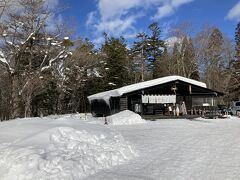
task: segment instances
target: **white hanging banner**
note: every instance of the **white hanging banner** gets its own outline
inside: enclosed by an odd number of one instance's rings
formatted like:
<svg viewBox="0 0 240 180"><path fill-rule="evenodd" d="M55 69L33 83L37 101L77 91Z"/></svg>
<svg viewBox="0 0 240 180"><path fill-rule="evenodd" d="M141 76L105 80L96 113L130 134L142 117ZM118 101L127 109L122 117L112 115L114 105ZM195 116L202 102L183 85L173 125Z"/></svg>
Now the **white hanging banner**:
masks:
<svg viewBox="0 0 240 180"><path fill-rule="evenodd" d="M169 98L171 98L168 94L166 97L166 103L171 103L171 99Z"/></svg>
<svg viewBox="0 0 240 180"><path fill-rule="evenodd" d="M154 98L157 97L153 95L149 95L149 103L154 104L156 103L156 99Z"/></svg>
<svg viewBox="0 0 240 180"><path fill-rule="evenodd" d="M173 101L175 104L176 102L176 95L172 95Z"/></svg>
<svg viewBox="0 0 240 180"><path fill-rule="evenodd" d="M160 103L166 103L166 96L162 96L162 102Z"/></svg>
<svg viewBox="0 0 240 180"><path fill-rule="evenodd" d="M142 103L148 103L149 102L149 98L148 95L142 95Z"/></svg>
<svg viewBox="0 0 240 180"><path fill-rule="evenodd" d="M147 103L156 104L154 103L161 104L171 104L176 103L176 95L142 95L142 103Z"/></svg>
<svg viewBox="0 0 240 180"><path fill-rule="evenodd" d="M156 96L156 103L159 104L162 102L162 97L160 96Z"/></svg>

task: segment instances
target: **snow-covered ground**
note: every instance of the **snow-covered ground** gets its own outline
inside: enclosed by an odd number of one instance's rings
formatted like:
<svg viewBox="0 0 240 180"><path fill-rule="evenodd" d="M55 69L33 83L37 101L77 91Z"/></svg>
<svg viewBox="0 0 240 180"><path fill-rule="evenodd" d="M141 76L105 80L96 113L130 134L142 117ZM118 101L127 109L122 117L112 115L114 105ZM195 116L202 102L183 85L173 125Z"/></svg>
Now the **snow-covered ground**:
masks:
<svg viewBox="0 0 240 180"><path fill-rule="evenodd" d="M62 116L51 116L44 118L39 118L19 119L0 123L0 180L43 180L47 179L56 180L65 180L80 179L104 169L121 164L137 156L137 154L129 143L125 141L121 134L104 125L89 123L92 120L86 120L84 115L66 115Z"/></svg>
<svg viewBox="0 0 240 180"><path fill-rule="evenodd" d="M139 124L146 123L146 121L142 119L140 115L128 110L127 110L120 112L108 117L107 116L107 121L108 121L110 125L134 125Z"/></svg>
<svg viewBox="0 0 240 180"><path fill-rule="evenodd" d="M51 116L44 118L37 118L21 119L0 123L0 179L8 180L17 179L92 179L100 180L98 179L126 179L130 180L147 179L218 179L240 179L240 118L218 119L209 120L200 118L191 121L183 119L150 121L143 123L134 124L131 120L131 125L117 124L104 125L104 118L94 118L89 115L78 115Z"/></svg>

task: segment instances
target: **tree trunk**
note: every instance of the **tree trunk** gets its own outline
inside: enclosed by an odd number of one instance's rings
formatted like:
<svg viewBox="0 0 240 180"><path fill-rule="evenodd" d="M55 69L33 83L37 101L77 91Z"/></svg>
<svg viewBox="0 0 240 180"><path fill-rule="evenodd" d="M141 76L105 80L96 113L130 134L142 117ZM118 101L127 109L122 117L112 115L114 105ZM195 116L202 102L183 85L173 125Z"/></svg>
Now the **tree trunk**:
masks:
<svg viewBox="0 0 240 180"><path fill-rule="evenodd" d="M3 106L2 102L3 102L2 96L2 92L0 88L0 119L2 122L3 118Z"/></svg>
<svg viewBox="0 0 240 180"><path fill-rule="evenodd" d="M31 107L32 98L31 93L28 93L28 94L25 101L25 115L23 116L27 117L31 117L32 114Z"/></svg>
<svg viewBox="0 0 240 180"><path fill-rule="evenodd" d="M13 75L12 78L12 107L11 112L12 110L11 117L12 118L19 118L23 117L22 108L22 104L21 97L19 93L20 89L20 83L19 76L17 75Z"/></svg>
<svg viewBox="0 0 240 180"><path fill-rule="evenodd" d="M177 75L180 75L180 66L179 59L177 59Z"/></svg>

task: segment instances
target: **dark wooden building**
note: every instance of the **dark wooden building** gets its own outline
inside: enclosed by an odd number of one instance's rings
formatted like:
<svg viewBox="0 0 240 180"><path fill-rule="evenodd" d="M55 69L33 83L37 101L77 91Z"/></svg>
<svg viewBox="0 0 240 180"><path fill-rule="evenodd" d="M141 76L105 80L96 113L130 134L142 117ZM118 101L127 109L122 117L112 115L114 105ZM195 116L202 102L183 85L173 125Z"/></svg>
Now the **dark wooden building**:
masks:
<svg viewBox="0 0 240 180"><path fill-rule="evenodd" d="M108 116L119 112L125 110L129 110L133 111L142 115L168 115L174 112L177 108L181 108L181 105L184 103L186 113L189 114L199 109L199 107L213 107L217 106L217 97L221 96L224 94L207 88L205 83L183 77L179 76L168 76L152 80L126 86L116 89L92 95L88 97L89 101L90 101L92 114L95 116Z"/></svg>

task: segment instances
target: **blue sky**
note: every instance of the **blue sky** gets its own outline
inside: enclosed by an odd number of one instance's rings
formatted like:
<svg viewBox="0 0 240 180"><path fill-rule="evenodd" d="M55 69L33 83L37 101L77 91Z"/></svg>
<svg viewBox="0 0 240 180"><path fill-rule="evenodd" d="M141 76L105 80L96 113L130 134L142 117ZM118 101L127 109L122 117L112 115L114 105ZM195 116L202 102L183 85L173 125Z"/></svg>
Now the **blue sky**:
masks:
<svg viewBox="0 0 240 180"><path fill-rule="evenodd" d="M187 21L192 23L193 33L197 32L205 24L216 26L225 34L230 38L234 40L234 33L237 22L240 20L240 0L59 0L59 4L64 4L68 7L62 14L63 19L67 20L71 17L75 17L77 21L77 33L82 37L87 37L96 43L101 43L103 39L102 32L106 32L110 35L118 36L123 35L130 41L134 38L137 33L146 30L148 25L153 21L157 21L162 29L164 38L169 36L168 30L180 23Z"/></svg>

